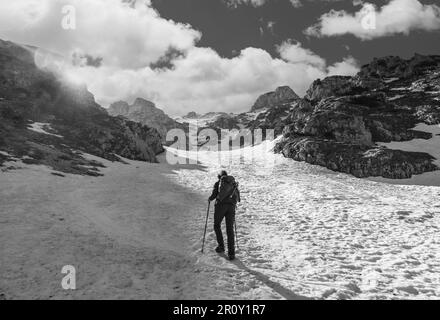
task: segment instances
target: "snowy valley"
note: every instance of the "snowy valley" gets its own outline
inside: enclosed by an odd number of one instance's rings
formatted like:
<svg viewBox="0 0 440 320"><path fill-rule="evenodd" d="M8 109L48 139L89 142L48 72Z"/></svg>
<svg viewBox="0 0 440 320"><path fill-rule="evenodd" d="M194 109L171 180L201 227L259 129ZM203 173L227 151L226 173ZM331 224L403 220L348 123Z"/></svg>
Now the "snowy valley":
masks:
<svg viewBox="0 0 440 320"><path fill-rule="evenodd" d="M56 76L35 66L32 48L0 40L0 70L4 85L0 89L0 240L2 248L0 299L318 299L440 299L440 153L439 56L416 56L408 60L392 57L376 59L355 77L334 76L315 81L305 97L301 98L286 86L260 96L250 112L238 114L210 113L172 119L148 100L138 99L132 104L117 102L109 111L102 108L86 88L65 86ZM242 200L237 209L238 258L231 262L213 251L216 245L211 211L205 255L200 252L209 195L220 169L227 170L240 184ZM234 150L218 150L218 141L213 139L193 151L164 144L164 134L172 128L186 130L192 124L217 132L234 129L272 129L275 137ZM70 292L60 288L61 268L66 265L75 266L78 277L77 290ZM176 157L195 164L172 165L168 160Z"/></svg>
<svg viewBox="0 0 440 320"><path fill-rule="evenodd" d="M272 153L273 143L267 142L259 146L223 155L232 162L227 168L240 182L243 199L237 210L238 260L230 263L214 252L215 236L210 227L205 255L200 253L202 233L209 192L219 168L215 152L198 152L199 165L169 166L162 154L159 164L149 164L125 159L126 164L119 163L84 155L88 159L105 163L104 176L98 178L68 174L64 177L51 175L52 170L41 166L20 164L19 169L2 172L1 195L1 241L4 247L2 269L3 280L0 293L5 299L28 298L63 298L100 299L114 298L163 299L370 299L438 299L440 295L440 240L438 236L440 221L439 187L408 185L394 185L357 178L320 167L294 161ZM75 264L78 274L78 290L72 293L62 290L59 284L61 266ZM181 151L167 149L173 153Z"/></svg>

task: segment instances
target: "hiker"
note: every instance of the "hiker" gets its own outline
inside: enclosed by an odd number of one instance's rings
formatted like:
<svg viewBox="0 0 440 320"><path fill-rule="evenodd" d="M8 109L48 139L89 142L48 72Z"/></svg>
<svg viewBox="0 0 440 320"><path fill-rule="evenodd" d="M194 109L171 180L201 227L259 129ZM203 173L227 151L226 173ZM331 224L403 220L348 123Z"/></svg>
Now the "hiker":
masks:
<svg viewBox="0 0 440 320"><path fill-rule="evenodd" d="M227 171L221 171L218 176L218 181L215 183L212 194L209 198L209 203L216 200L214 218L214 229L217 238L218 246L215 250L217 253L221 253L225 252L225 248L223 236L221 228L221 223L225 217L228 243L228 256L231 261L235 259L235 246L234 231L235 215L237 202L241 202L240 193L238 188L238 184L232 176L228 176Z"/></svg>

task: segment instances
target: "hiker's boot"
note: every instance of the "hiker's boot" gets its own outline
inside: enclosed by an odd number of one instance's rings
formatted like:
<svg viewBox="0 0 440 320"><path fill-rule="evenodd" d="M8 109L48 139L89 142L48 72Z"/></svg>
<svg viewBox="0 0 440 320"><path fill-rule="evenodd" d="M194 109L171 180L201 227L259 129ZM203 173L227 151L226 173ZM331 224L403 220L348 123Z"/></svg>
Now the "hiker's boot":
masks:
<svg viewBox="0 0 440 320"><path fill-rule="evenodd" d="M229 254L228 257L229 260L231 261L235 260L235 254Z"/></svg>
<svg viewBox="0 0 440 320"><path fill-rule="evenodd" d="M218 253L224 253L225 251L224 247L220 246L219 246L214 250Z"/></svg>

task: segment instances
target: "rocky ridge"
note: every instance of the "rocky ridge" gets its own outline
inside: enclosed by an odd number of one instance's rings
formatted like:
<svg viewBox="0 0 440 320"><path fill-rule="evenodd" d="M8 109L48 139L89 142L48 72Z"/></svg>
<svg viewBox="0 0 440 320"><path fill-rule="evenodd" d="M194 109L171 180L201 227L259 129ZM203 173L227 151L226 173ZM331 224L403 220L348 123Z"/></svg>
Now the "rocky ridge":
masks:
<svg viewBox="0 0 440 320"><path fill-rule="evenodd" d="M83 153L94 155L113 161L122 161L121 157L141 161L156 162L156 154L161 153L163 149L159 133L155 129L122 119L109 116L105 110L95 102L93 95L85 87L66 83L49 71L39 69L34 62L35 49L0 40L0 151L1 149L0 165L5 162L21 160L26 163L47 165L57 171L80 174L98 175L100 164L95 161L87 160ZM44 124L44 130L30 130L31 126Z"/></svg>
<svg viewBox="0 0 440 320"><path fill-rule="evenodd" d="M440 124L440 92L439 88L440 74L440 56L416 56L408 61L395 57L376 59L370 64L363 67L356 77L331 77L315 81L311 86L304 99L298 102L290 114L283 132L284 136L275 151L295 160L324 166L332 170L352 174L358 177L381 176L386 178L399 179L409 178L413 175L438 170L437 166L433 163L434 158L427 153L409 152L388 149L377 145L378 142L407 141L414 139L430 139L433 134L412 130L419 122L431 125Z"/></svg>

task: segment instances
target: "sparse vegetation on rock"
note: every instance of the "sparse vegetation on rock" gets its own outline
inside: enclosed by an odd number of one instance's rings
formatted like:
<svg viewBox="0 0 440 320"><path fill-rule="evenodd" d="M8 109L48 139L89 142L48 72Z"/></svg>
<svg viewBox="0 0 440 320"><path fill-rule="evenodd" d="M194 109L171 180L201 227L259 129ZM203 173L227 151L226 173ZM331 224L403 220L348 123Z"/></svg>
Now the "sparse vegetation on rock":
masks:
<svg viewBox="0 0 440 320"><path fill-rule="evenodd" d="M21 160L26 163L47 165L58 171L81 174L98 175L97 170L101 165L95 161L88 160L82 155L85 153L101 157L113 161L122 161L120 157L136 160L155 162L157 154L163 151L160 135L155 129L122 119L109 116L106 111L96 103L92 94L83 86L76 86L63 82L50 72L39 69L34 62L34 48L21 46L0 40L0 148L9 154L8 160ZM36 122L45 124L49 132L37 132L29 130L29 126ZM2 154L0 161L4 162L6 157Z"/></svg>

